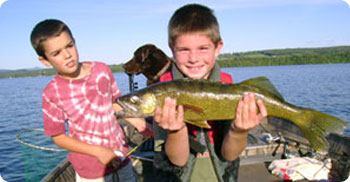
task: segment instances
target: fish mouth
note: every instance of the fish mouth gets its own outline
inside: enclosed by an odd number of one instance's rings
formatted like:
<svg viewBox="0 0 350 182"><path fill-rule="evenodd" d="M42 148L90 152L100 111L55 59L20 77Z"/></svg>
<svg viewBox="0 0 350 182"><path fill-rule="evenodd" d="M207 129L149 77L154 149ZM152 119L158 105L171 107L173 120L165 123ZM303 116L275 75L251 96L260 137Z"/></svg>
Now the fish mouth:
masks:
<svg viewBox="0 0 350 182"><path fill-rule="evenodd" d="M122 110L115 112L115 115L118 117L116 118L120 118L135 117L137 115L138 109L134 106L127 103L123 102L119 99L116 99L116 103L120 105L122 109Z"/></svg>
<svg viewBox="0 0 350 182"><path fill-rule="evenodd" d="M114 115L119 119L120 118L124 118L125 116L124 108L125 108L124 104L118 99L115 100L115 101L118 105L122 107L123 110L117 111L114 112Z"/></svg>

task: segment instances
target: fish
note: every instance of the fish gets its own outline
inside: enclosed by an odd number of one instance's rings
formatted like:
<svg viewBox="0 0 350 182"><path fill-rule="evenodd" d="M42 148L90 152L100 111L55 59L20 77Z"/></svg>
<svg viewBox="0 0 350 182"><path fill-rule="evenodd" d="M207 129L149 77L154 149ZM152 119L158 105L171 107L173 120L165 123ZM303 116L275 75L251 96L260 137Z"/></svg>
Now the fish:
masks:
<svg viewBox="0 0 350 182"><path fill-rule="evenodd" d="M160 82L122 96L117 98L115 102L121 106L122 110L115 113L117 118L140 117L145 117L154 116L156 107L163 107L165 97L170 97L177 100L177 105L182 105L184 109L184 122L195 125L202 128L210 128L206 120L222 120L235 119L237 105L244 95L248 93L253 93L256 99L261 99L267 108L268 113L268 117L276 117L285 119L290 121L297 125L315 150L321 153L325 153L329 145L325 137L332 132L341 134L344 130L346 122L336 117L313 109L296 106L285 101L283 97L277 90L268 78L262 76L246 80L236 84L230 84L200 79L181 79L165 82Z"/></svg>

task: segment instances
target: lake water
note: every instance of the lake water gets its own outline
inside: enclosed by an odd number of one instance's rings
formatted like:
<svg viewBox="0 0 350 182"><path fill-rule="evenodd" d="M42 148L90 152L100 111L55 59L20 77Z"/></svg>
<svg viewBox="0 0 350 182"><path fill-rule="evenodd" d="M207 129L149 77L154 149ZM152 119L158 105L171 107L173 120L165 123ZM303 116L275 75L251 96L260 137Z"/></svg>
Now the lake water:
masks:
<svg viewBox="0 0 350 182"><path fill-rule="evenodd" d="M64 152L58 152L44 151L27 147L15 141L15 137L19 132L27 128L43 128L41 108L41 94L43 89L53 77L36 77L34 78L0 79L0 176L7 181L38 181L58 163L67 154ZM304 65L282 66L251 67L235 68L223 68L224 71L230 73L233 77L235 83L254 77L263 76L267 76L284 97L286 101L298 106L309 107L338 117L348 122L350 121L350 64L324 64L322 65ZM23 140L42 146L54 147L50 142L50 138L42 136L42 132L38 131L24 133L21 136ZM122 73L115 73L114 75L122 93L127 93L129 89L127 74ZM140 88L145 86L145 78L141 75L135 78L138 83Z"/></svg>

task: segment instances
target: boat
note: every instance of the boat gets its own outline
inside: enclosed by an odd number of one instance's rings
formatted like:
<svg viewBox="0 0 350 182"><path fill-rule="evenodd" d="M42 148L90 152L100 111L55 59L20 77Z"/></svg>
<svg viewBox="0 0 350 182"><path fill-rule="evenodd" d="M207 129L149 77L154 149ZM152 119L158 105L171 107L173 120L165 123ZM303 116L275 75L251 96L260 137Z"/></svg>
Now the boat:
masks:
<svg viewBox="0 0 350 182"><path fill-rule="evenodd" d="M241 154L240 159L239 177L238 182L260 182L263 178L263 181L276 182L283 181L283 179L271 174L267 166L273 161L277 159L290 158L290 156L311 156L316 154L307 143L298 143L298 137L292 138L278 136L274 136L270 133L266 133L264 127L260 126L255 129L251 130L248 136L248 145ZM326 138L330 144L329 151L327 157L332 158L332 168L331 172L336 181L344 181L349 176L350 166L350 137L348 137L332 133ZM153 151L152 153L153 143L152 139L142 144L130 157L136 173L140 182L147 182L152 181ZM67 159L64 159L50 172L40 181L43 182L60 182L75 181L75 172L72 166ZM276 118L272 118L264 122L272 123L276 124ZM280 134L285 131L277 130ZM137 146L137 144L130 144L130 146ZM306 180L298 180L301 182L308 181ZM288 128L292 130L296 128L290 127ZM125 133L128 137L128 132ZM303 140L305 139L299 136Z"/></svg>
<svg viewBox="0 0 350 182"><path fill-rule="evenodd" d="M243 157L248 160L246 162L243 158L240 168L239 175L239 182L252 182L259 179L266 179L266 181L282 181L282 179L278 177L271 175L268 171L264 162L270 161L270 156L266 153L274 149L275 145L264 146L255 146L247 147L244 153L251 154L255 153L267 158L259 158L258 155L251 158L247 156ZM40 181L43 182L60 182L75 181L75 172L72 165L70 164L68 160L64 159L50 172ZM135 169L138 175L140 182L145 181L142 174L146 173L141 168L137 169L139 165L151 167L153 162L145 161L141 163L136 162L133 158L133 164L136 168ZM252 162L257 159L259 159L255 162Z"/></svg>
<svg viewBox="0 0 350 182"><path fill-rule="evenodd" d="M240 157L241 160L239 174L239 182L246 182L261 181L261 179L268 181L283 181L282 179L271 174L268 170L268 164L275 159L281 159L285 155L298 152L296 148L291 148L292 144L287 144L286 139L282 139L279 137L273 137L272 134L267 134L262 127L258 127L249 133L248 141L248 145L242 153ZM152 181L152 158L153 154L152 150L153 146L152 139L142 144L136 152L131 155L133 166L139 178L139 181ZM75 173L71 164L65 158L50 172L40 181L47 182L74 181L75 177ZM127 126L122 127L126 133L126 135L130 140L127 142L136 142L129 145L132 146L138 145L134 143L141 142L140 136L135 135L133 140L130 134L136 131L132 128L129 131ZM288 147L288 151L286 154L286 147Z"/></svg>

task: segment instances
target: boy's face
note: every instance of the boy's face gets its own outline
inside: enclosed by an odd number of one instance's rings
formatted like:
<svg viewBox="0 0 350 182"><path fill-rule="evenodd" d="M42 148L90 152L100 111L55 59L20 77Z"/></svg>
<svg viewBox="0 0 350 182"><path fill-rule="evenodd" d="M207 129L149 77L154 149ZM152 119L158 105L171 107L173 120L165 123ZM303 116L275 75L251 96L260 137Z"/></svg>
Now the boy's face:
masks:
<svg viewBox="0 0 350 182"><path fill-rule="evenodd" d="M45 54L46 58L39 56L39 60L45 65L49 67L51 66L54 67L61 76L67 78L73 78L79 76L79 69L78 54L76 46L74 40L68 33L64 31L59 36L51 38L41 43L46 53Z"/></svg>
<svg viewBox="0 0 350 182"><path fill-rule="evenodd" d="M172 48L171 48L176 61L178 67L187 77L195 79L207 79L209 76L213 67L214 67L216 57L218 56L223 45L223 42L221 41L216 45L212 42L210 38L203 34L199 33L187 33L177 37Z"/></svg>

